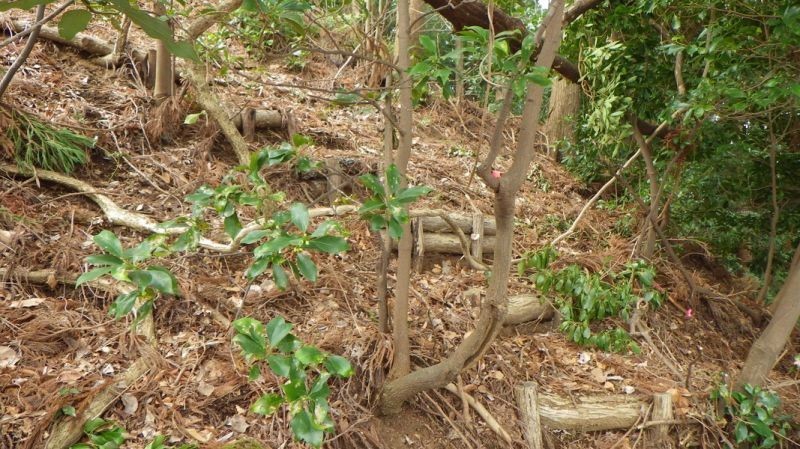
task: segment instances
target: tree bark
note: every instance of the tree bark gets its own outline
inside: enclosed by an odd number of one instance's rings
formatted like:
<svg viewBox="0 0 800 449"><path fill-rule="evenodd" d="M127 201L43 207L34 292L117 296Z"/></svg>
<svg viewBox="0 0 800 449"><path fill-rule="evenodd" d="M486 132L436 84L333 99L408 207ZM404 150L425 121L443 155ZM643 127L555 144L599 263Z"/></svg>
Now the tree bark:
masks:
<svg viewBox="0 0 800 449"><path fill-rule="evenodd" d="M741 389L745 385L762 386L765 382L792 332L800 316L800 264L793 264L788 277L776 298L777 307L769 324L751 347L744 365L735 383L736 389ZM798 247L795 257L800 253L800 247Z"/></svg>
<svg viewBox="0 0 800 449"><path fill-rule="evenodd" d="M409 0L398 0L397 9L397 56L399 76L399 139L398 146L394 161L401 175L401 187L405 187L407 183L407 168L411 150L411 143L413 135L411 81L408 72L410 65L410 18L409 13L410 7ZM395 304L393 312L393 331L394 353L392 366L389 377L398 378L407 375L410 370L410 349L408 333L408 302L411 272L411 256L413 237L411 233L410 224L406 223L403 227L403 232L398 245L398 265Z"/></svg>
<svg viewBox="0 0 800 449"><path fill-rule="evenodd" d="M542 130L548 140L548 144L552 147L551 157L555 160L558 160L558 154L556 144L561 141L574 142L575 124L575 119L579 112L581 91L580 86L560 77L554 81L551 87L551 92L549 102L548 116Z"/></svg>

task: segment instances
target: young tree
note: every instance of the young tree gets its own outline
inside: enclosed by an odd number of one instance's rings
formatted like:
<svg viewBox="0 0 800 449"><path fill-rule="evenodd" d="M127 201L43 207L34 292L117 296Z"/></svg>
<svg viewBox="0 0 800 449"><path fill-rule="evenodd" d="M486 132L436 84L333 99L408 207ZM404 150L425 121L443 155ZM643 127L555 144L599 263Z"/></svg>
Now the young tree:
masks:
<svg viewBox="0 0 800 449"><path fill-rule="evenodd" d="M387 414L398 413L405 402L420 392L434 388L442 387L454 380L458 374L478 360L488 349L504 323L508 307L507 290L511 267L515 212L515 201L519 190L525 180L534 155L534 142L539 126L538 119L542 106L544 86L529 82L527 91L518 143L509 171L498 178L493 166L501 150L501 142L494 142L478 170L480 177L494 193L495 217L497 230L493 264L486 298L482 304L476 327L446 359L434 365L417 370L386 384L382 393L381 412ZM537 58L536 67L546 72L551 66L561 39L561 25L564 7L563 0L554 0L536 35L536 41L541 43L541 50ZM505 124L502 119L495 125L501 130ZM506 101L505 108L511 106Z"/></svg>

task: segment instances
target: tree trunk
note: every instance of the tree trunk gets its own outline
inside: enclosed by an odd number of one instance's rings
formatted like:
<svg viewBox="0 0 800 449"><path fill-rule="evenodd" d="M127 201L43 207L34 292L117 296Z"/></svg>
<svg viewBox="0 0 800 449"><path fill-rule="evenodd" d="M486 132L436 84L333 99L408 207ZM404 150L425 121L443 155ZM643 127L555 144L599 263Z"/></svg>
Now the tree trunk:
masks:
<svg viewBox="0 0 800 449"><path fill-rule="evenodd" d="M411 150L411 143L413 135L411 82L408 72L410 65L410 33L409 0L398 0L397 9L397 61L399 76L399 139L398 146L394 161L401 175L401 187L405 187L407 183L407 168ZM407 317L411 270L411 255L413 238L408 222L403 227L403 233L398 244L398 266L395 304L393 312L393 331L394 355L390 378L397 378L407 375L410 370L410 354Z"/></svg>
<svg viewBox="0 0 800 449"><path fill-rule="evenodd" d="M777 305L774 315L769 324L752 346L749 352L743 368L736 380L735 385L737 389L741 389L746 383L755 386L762 386L765 382L777 359L800 318L800 264L793 264L788 277L777 296L775 300ZM800 255L800 246L794 256Z"/></svg>
<svg viewBox="0 0 800 449"><path fill-rule="evenodd" d="M579 112L581 91L580 86L569 81L563 78L558 78L552 83L549 104L548 116L542 130L546 137L550 148L548 148L549 156L555 160L559 160L557 145L560 141L574 142L574 137L575 131L574 120L577 116Z"/></svg>
<svg viewBox="0 0 800 449"><path fill-rule="evenodd" d="M480 175L486 183L493 182L495 194L494 210L497 233L494 254L495 258L485 300L482 304L476 327L456 348L452 354L444 360L434 365L420 369L386 384L382 393L379 411L384 414L397 414L405 402L420 392L430 389L443 387L454 380L461 371L476 362L488 349L505 322L508 305L507 296L508 280L511 273L512 245L515 216L515 199L534 158L534 140L538 127L538 118L541 110L543 89L540 85L529 84L523 114L517 149L513 157L511 167L500 180L487 176ZM537 67L550 67L560 42L564 0L552 0L547 16L543 20L540 31L547 30L542 48L537 60ZM494 161L486 160L490 167ZM497 156L490 153L489 158Z"/></svg>

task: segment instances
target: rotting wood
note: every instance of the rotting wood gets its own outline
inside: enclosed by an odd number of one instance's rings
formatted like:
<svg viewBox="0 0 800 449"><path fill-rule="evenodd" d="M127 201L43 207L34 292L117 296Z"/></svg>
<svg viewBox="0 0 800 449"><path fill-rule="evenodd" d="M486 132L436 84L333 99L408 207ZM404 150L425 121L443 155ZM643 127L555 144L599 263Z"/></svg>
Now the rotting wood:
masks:
<svg viewBox="0 0 800 449"><path fill-rule="evenodd" d="M534 382L525 382L515 388L517 404L520 412L520 419L525 439L530 449L542 449L543 445L541 424L538 406L538 385Z"/></svg>
<svg viewBox="0 0 800 449"><path fill-rule="evenodd" d="M645 406L644 402L637 398L623 395L578 396L567 398L539 393L538 405L541 421L544 426L553 429L587 431L596 431L629 428L636 424Z"/></svg>
<svg viewBox="0 0 800 449"><path fill-rule="evenodd" d="M287 115L278 110L260 109L253 109L251 117L254 129L277 129L282 130L287 128ZM237 129L242 130L245 123L247 108L240 113L234 116L232 120Z"/></svg>

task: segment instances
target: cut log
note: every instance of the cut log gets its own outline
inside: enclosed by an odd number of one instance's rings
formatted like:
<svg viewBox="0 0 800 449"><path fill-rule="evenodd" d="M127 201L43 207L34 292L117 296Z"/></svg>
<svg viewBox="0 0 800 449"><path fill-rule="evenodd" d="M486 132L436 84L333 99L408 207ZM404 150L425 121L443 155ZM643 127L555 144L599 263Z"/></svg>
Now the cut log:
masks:
<svg viewBox="0 0 800 449"><path fill-rule="evenodd" d="M254 129L282 129L286 127L286 121L283 114L279 111L275 110L254 110L252 113L252 118ZM233 118L234 125L240 130L242 130L243 122L242 112Z"/></svg>
<svg viewBox="0 0 800 449"><path fill-rule="evenodd" d="M646 405L641 400L624 395L584 396L565 398L539 393L538 407L542 424L552 429L587 431L596 431L631 428L637 421Z"/></svg>
<svg viewBox="0 0 800 449"><path fill-rule="evenodd" d="M438 217L423 217L420 219L426 233L451 233L452 231L449 225L442 218ZM473 219L472 215L450 213L449 216L462 231L469 236L476 230L473 227ZM494 219L490 218L484 217L483 226L483 235L496 235L496 225ZM414 210L414 214L425 215L425 210Z"/></svg>
<svg viewBox="0 0 800 449"><path fill-rule="evenodd" d="M546 321L551 319L554 315L555 311L551 304L532 294L524 294L510 297L508 300L508 313L504 324L509 325L513 325L536 320Z"/></svg>
<svg viewBox="0 0 800 449"><path fill-rule="evenodd" d="M483 237L485 233L484 228L484 221L483 214L479 212L474 212L472 219L472 227L473 231L469 237L471 240L471 251L472 255L477 261L482 263L483 255Z"/></svg>
<svg viewBox="0 0 800 449"><path fill-rule="evenodd" d="M453 254L463 254L461 243L456 235L452 234L431 233L427 232L423 236L423 240L422 244L426 253ZM483 253L493 253L495 238L494 236L485 236L483 240ZM397 250L397 242L393 240L393 249Z"/></svg>
<svg viewBox="0 0 800 449"><path fill-rule="evenodd" d="M672 397L671 393L658 393L654 395L652 408L651 421L656 422L669 422L673 420ZM670 449L674 447L669 437L669 424L658 424L649 428L647 432L647 438L648 442L647 447L663 449Z"/></svg>
<svg viewBox="0 0 800 449"><path fill-rule="evenodd" d="M543 449L543 443L540 416L538 408L538 385L534 382L525 382L516 387L516 396L517 402L520 412L521 423L526 441L530 449Z"/></svg>

